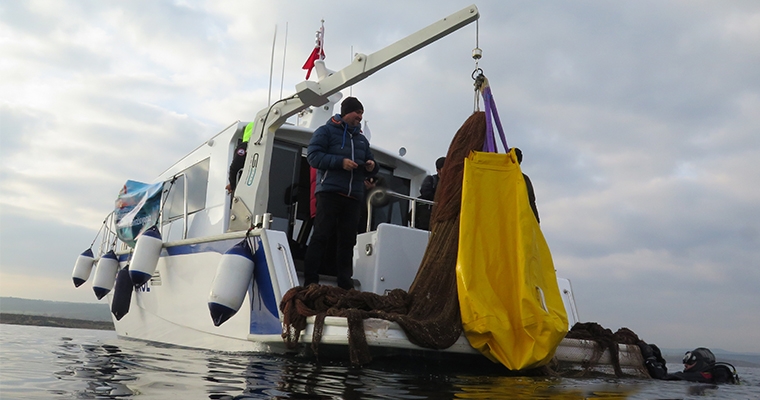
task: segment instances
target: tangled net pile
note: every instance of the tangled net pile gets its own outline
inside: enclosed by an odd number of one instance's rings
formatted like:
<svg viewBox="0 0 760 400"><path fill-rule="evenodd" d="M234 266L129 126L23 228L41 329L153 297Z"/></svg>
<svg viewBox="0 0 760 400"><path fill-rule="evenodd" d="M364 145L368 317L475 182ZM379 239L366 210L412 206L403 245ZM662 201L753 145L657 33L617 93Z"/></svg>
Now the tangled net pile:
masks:
<svg viewBox="0 0 760 400"><path fill-rule="evenodd" d="M417 274L408 292L398 289L384 295L326 286L314 285L293 288L284 295L280 307L284 317L283 338L289 348L296 348L301 331L306 327L306 317L315 316L314 333L312 337L312 350L317 355L326 316L346 317L349 329L349 349L351 364L360 365L371 361L362 321L367 318L379 318L399 323L411 342L422 347L434 349L444 349L450 347L461 335L462 329L456 282L456 268L464 160L472 150L482 151L486 130L485 112L475 112L465 122L456 133L450 145L435 196L435 205L431 218L430 239Z"/></svg>
<svg viewBox="0 0 760 400"><path fill-rule="evenodd" d="M624 376L620 363L619 352L619 344L624 344L638 346L642 343L646 344L631 330L625 327L618 329L614 334L609 328L605 328L597 323L593 322L582 323L578 321L567 334L566 338L594 340L597 344L591 357L584 367L587 370L593 368L595 363L600 359L604 351L607 350L610 356L612 365L616 376L620 377Z"/></svg>

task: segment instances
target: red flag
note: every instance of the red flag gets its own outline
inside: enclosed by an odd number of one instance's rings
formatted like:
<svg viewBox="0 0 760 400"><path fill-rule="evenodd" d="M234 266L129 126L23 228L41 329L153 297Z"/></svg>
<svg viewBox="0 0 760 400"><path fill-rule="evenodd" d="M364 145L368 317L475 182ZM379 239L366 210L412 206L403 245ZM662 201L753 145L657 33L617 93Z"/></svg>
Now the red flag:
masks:
<svg viewBox="0 0 760 400"><path fill-rule="evenodd" d="M316 42L315 47L306 61L302 68L303 69L307 70L306 79L309 79L311 71L314 67L315 61L325 59L325 54L323 49L324 31L324 20L322 20L322 24L321 28L317 31L316 36Z"/></svg>

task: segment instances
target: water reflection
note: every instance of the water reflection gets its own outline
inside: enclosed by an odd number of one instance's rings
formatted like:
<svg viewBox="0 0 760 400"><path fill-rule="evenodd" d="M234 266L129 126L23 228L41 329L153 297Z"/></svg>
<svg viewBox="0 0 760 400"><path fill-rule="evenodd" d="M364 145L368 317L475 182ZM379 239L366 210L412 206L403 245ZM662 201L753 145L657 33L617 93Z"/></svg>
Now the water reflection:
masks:
<svg viewBox="0 0 760 400"><path fill-rule="evenodd" d="M554 399L608 399L631 398L678 397L703 394L718 388L645 380L604 378L578 379L545 377L508 376L503 368L477 368L463 364L431 363L425 360L397 360L375 361L367 367L355 368L346 363L327 360L319 362L298 357L216 352L165 347L137 342L119 340L117 345L109 344L98 345L80 344L69 338L63 338L55 350L56 378L69 383L49 393L69 398L138 398L281 399ZM723 395L728 388L720 387Z"/></svg>
<svg viewBox="0 0 760 400"><path fill-rule="evenodd" d="M70 338L63 338L59 350L53 352L57 355L57 364L64 369L53 374L61 380L72 380L85 382L86 388L73 394L78 398L113 398L129 396L134 394L125 383L129 381L135 381L135 377L129 374L120 374L119 370L126 370L123 366L127 361L128 355L122 352L119 347L111 345L78 345Z"/></svg>
<svg viewBox="0 0 760 400"><path fill-rule="evenodd" d="M597 398L602 399L626 398L638 390L637 384L608 383L600 380L590 385L588 381L574 383L570 380L560 378L505 376L502 368L484 369L464 369L456 365L432 365L423 361L395 360L390 362L374 363L370 367L356 368L342 362L328 361L319 362L292 357L280 357L252 355L242 364L237 360L214 357L209 359L206 381L216 383L207 387L209 397L216 399L359 399L575 399ZM239 392L232 385L238 385L235 369L244 367L245 387Z"/></svg>

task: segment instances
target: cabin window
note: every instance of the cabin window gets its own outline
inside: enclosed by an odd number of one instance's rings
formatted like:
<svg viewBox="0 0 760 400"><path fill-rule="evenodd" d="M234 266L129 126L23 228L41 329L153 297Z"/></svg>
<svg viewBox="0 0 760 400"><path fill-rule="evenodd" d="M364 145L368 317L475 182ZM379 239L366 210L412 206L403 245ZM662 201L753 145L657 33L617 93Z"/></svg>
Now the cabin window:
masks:
<svg viewBox="0 0 760 400"><path fill-rule="evenodd" d="M176 174L173 180L169 180L164 183L164 192L165 192L163 212L163 222L167 223L184 216L185 200L187 203L187 213L191 214L204 209L206 204L210 159L207 158ZM185 186L187 186L187 199L185 199Z"/></svg>

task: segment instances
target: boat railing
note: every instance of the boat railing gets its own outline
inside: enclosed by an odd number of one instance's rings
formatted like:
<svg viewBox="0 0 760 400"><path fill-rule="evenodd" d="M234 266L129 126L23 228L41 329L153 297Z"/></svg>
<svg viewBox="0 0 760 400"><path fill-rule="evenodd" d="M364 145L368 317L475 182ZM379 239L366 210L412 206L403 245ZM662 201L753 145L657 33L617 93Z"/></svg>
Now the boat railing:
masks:
<svg viewBox="0 0 760 400"><path fill-rule="evenodd" d="M164 235L164 225L175 221L181 218L183 221L183 230L181 239L187 239L188 227L188 183L186 174L183 172L172 177L170 187L166 191L165 198L160 215L161 234ZM182 215L171 216L165 219L166 210L165 209L167 200L171 194L171 190L174 186L174 183L181 177L183 181L182 190L183 190L182 197ZM170 201L169 207L171 208L174 202Z"/></svg>
<svg viewBox="0 0 760 400"><path fill-rule="evenodd" d="M166 181L159 217L159 225L161 236L166 238L165 225L181 219L183 220L183 227L181 240L187 239L188 231L188 219L189 209L187 175L183 172L172 177L172 179ZM119 253L129 253L131 250L128 244L118 239L116 223L116 215L112 212L105 219L104 224L107 228L101 238L99 249L99 254L104 254L114 247L117 243L121 243ZM167 210L172 208L174 202L168 197L172 195L171 191L175 186L175 182L179 179L183 179L182 190L182 213L170 217L166 217ZM166 184L170 185L166 189Z"/></svg>
<svg viewBox="0 0 760 400"><path fill-rule="evenodd" d="M103 230L98 234L100 235L102 231L101 241L99 245L97 254L101 255L105 254L114 247L114 243L116 243L118 239L116 225L116 217L113 211L105 218L104 223Z"/></svg>
<svg viewBox="0 0 760 400"><path fill-rule="evenodd" d="M378 203L386 202L388 197L391 197L409 201L411 211L410 220L410 227L415 228L417 204L430 205L435 205L434 201L431 201L414 197L383 188L377 188L369 193L366 200L368 213L367 224L366 228L368 233L371 229L372 225L372 212L373 202Z"/></svg>

